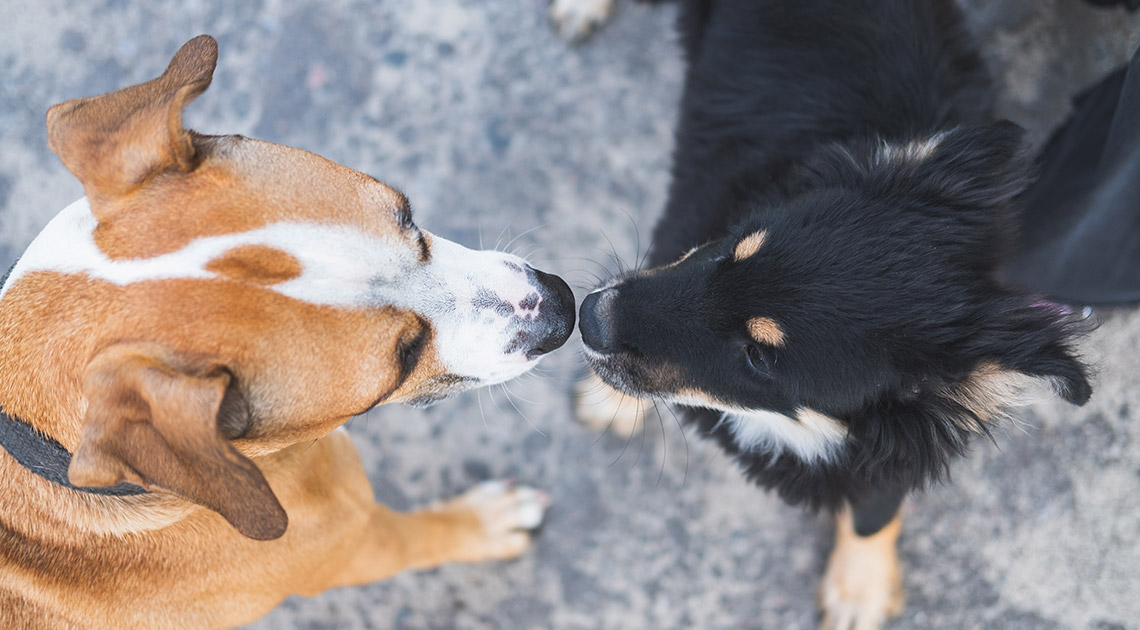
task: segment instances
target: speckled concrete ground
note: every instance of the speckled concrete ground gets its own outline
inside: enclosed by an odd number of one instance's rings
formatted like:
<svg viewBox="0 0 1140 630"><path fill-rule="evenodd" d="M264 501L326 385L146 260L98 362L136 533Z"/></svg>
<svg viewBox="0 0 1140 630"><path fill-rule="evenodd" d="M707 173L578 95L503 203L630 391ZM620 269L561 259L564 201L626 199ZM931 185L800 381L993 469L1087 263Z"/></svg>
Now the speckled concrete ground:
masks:
<svg viewBox="0 0 1140 630"><path fill-rule="evenodd" d="M52 103L155 77L181 43L202 31L218 37L222 54L213 86L189 111L188 124L205 132L247 134L312 150L386 180L409 193L421 225L464 243L504 246L569 279L581 297L598 276L636 259L663 201L681 66L671 30L674 8L620 3L614 22L582 46L568 47L550 35L543 0L297 1L184 0L177 2L0 0L0 266L6 266L52 215L82 192L46 147L43 114ZM813 591L829 545L831 526L747 485L714 447L682 432L668 411L629 444L573 425L568 391L583 371L573 340L532 375L510 385L451 400L425 411L386 406L349 424L381 501L403 509L456 493L487 476L512 476L547 489L556 501L537 547L520 560L405 574L381 584L289 600L253 628L562 629L807 629L817 625ZM1084 348L1099 370L1094 401L1079 410L1048 402L1023 413L1023 428L1013 428L955 467L955 485L939 487L907 503L902 548L909 597L907 612L892 628L1140 629L1140 387L1140 313L1101 312L1104 323ZM1121 61L1140 43L1140 15L1090 10L1074 0L969 1L971 15L1005 92L1007 112L1041 138L1066 111L1068 95Z"/></svg>

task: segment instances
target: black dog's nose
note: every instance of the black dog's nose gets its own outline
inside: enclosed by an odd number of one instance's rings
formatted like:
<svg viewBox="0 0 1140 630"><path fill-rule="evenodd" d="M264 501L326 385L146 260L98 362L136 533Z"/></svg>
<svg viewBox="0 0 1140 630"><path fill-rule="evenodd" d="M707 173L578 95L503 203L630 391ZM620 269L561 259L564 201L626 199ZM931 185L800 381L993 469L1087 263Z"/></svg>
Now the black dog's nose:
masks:
<svg viewBox="0 0 1140 630"><path fill-rule="evenodd" d="M540 316L544 326L539 333L534 345L527 353L528 358L535 358L561 347L569 337L574 327L575 319L575 304L572 291L565 281L560 277L537 270L532 270L538 282L542 299L540 307Z"/></svg>
<svg viewBox="0 0 1140 630"><path fill-rule="evenodd" d="M602 353L610 353L616 350L617 346L612 317L612 305L616 295L616 290L612 288L590 293L583 301L580 311L580 328L584 343L592 350Z"/></svg>

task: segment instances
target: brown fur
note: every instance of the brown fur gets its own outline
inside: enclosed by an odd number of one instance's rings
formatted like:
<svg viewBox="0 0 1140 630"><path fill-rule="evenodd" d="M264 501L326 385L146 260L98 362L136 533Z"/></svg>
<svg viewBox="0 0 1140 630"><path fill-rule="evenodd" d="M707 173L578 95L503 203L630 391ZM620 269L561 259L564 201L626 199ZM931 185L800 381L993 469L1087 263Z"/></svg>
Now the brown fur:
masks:
<svg viewBox="0 0 1140 630"><path fill-rule="evenodd" d="M379 402L414 394L441 371L426 323L413 313L390 309L342 309L311 305L241 283L175 279L118 286L79 275L37 271L14 282L0 304L0 405L74 453L69 480L78 485L140 484L152 492L130 497L96 496L55 485L31 473L0 448L0 607L7 623L23 628L118 627L225 628L255 620L290 594L312 594L331 587L375 581L405 569L518 555L530 542L509 520L514 491L492 496L473 493L428 510L401 515L377 504L356 452L339 424ZM96 243L110 258L145 257L175 251L195 238L252 229L270 222L335 216L401 247L420 248L397 224L404 196L373 179L309 153L254 140L200 137L181 128L181 108L208 86L217 54L213 39L203 35L183 46L161 78L114 93L55 106L47 116L51 146L83 184L98 222ZM216 272L270 285L298 274L297 260L269 248L248 248L212 262ZM415 369L404 375L398 345L426 333L427 340Z"/></svg>
<svg viewBox="0 0 1140 630"><path fill-rule="evenodd" d="M772 346L779 347L783 345L784 341L784 334L782 329L773 319L766 317L754 317L748 321L748 327L750 335L759 342Z"/></svg>
<svg viewBox="0 0 1140 630"><path fill-rule="evenodd" d="M767 237L767 232L762 230L753 233L739 241L734 250L734 261L739 262L748 258L756 254L763 245Z"/></svg>
<svg viewBox="0 0 1140 630"><path fill-rule="evenodd" d="M263 245L247 245L232 249L206 266L206 270L223 276L249 283L269 286L297 278L302 274L301 263L289 253Z"/></svg>

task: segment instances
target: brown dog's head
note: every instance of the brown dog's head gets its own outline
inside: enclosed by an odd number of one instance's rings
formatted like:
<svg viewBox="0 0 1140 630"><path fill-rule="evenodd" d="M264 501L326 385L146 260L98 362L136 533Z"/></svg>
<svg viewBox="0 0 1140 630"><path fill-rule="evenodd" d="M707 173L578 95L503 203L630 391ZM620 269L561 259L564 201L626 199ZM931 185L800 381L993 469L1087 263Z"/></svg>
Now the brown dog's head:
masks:
<svg viewBox="0 0 1140 630"><path fill-rule="evenodd" d="M465 389L506 380L530 370L542 355L562 345L573 329L574 299L562 279L534 270L519 258L496 252L472 251L417 228L404 195L371 177L304 151L238 136L204 136L182 128L181 109L209 86L217 56L216 41L202 35L183 46L160 78L111 93L54 106L48 113L49 145L83 184L87 196L56 217L25 253L0 292L0 311L17 314L12 343L41 347L37 369L47 370L62 390L77 389L76 399L58 403L86 409L81 427L56 427L57 438L75 452L69 475L76 485L103 486L125 480L167 490L219 512L248 537L271 539L284 532L286 517L257 468L247 459L323 435L352 416L383 402L426 403ZM37 411L34 395L14 406Z"/></svg>

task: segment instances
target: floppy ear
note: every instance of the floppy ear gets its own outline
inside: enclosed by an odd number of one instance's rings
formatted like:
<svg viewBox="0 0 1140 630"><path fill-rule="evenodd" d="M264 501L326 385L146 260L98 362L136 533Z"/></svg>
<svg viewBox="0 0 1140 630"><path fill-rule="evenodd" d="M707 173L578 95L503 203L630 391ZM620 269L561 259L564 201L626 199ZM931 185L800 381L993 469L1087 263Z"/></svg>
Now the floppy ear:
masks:
<svg viewBox="0 0 1140 630"><path fill-rule="evenodd" d="M152 489L163 489L217 512L245 536L262 541L280 537L287 527L287 516L258 467L229 444L219 432L218 416L231 376L221 365L188 366L173 366L177 359L158 349L141 344L120 344L104 350L88 364L83 387L88 405L81 442L72 459L69 470L70 483L81 486L110 486L125 480Z"/></svg>
<svg viewBox="0 0 1140 630"><path fill-rule="evenodd" d="M989 315L990 321L984 323L972 341L995 365L988 368L984 362L973 377L984 376L987 381L1003 381L1013 373L1049 381L1056 393L1072 404L1081 405L1086 404L1092 393L1088 368L1082 363L1072 347L1073 339L1083 332L1079 327L1086 326L1074 317L1070 308L1038 297L1011 294L996 302Z"/></svg>
<svg viewBox="0 0 1140 630"><path fill-rule="evenodd" d="M859 474L882 484L903 482L909 487L917 489L947 476L953 457L964 455L974 437L990 435L992 428L1008 418L1013 408L1033 402L1041 388L1037 380L1046 380L1066 401L1082 406L1092 394L1086 369L1070 350L1063 335L1056 330L1031 332L1024 330L1013 332L1007 329L996 333L1000 340L988 339L991 346L987 352L999 356L981 361L961 378L948 382L933 378L906 385L905 396L886 396L848 417L850 436L861 445L851 465ZM995 335L991 328L978 335Z"/></svg>
<svg viewBox="0 0 1140 630"><path fill-rule="evenodd" d="M196 152L189 132L182 127L182 108L204 91L210 83L217 59L217 42L209 35L201 35L189 41L178 51L161 77L144 83L99 96L74 100L53 106L47 113L48 144L67 167L81 182L97 216L101 203L113 200L131 192L153 174L172 167L187 172L196 167Z"/></svg>

